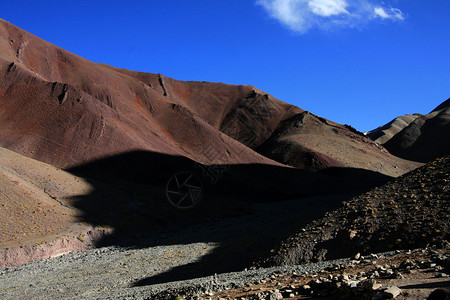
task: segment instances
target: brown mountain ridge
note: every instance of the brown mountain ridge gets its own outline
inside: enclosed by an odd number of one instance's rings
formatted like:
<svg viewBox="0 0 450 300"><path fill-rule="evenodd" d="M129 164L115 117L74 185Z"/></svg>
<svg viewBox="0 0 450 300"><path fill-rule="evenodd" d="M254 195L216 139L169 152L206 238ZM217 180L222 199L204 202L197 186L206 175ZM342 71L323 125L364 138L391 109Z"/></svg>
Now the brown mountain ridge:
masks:
<svg viewBox="0 0 450 300"><path fill-rule="evenodd" d="M314 171L331 167L361 168L382 173L391 176L397 176L416 167L416 164L394 157L377 144L339 124L324 119L281 101L254 87L241 85L237 86L218 83L180 81L157 74L136 72L91 62L51 44L1 19L0 24L0 75L3 79L0 83L0 146L32 158L61 167L71 167L105 157L136 150L145 150L172 155L184 156L204 164L243 164L256 163L274 165L288 165Z"/></svg>
<svg viewBox="0 0 450 300"><path fill-rule="evenodd" d="M382 126L367 133L368 136L378 143L382 145L391 153L395 155L406 159L423 162L427 162L439 157L450 154L450 141L448 137L450 134L450 100L449 98L427 115L418 114L401 116Z"/></svg>

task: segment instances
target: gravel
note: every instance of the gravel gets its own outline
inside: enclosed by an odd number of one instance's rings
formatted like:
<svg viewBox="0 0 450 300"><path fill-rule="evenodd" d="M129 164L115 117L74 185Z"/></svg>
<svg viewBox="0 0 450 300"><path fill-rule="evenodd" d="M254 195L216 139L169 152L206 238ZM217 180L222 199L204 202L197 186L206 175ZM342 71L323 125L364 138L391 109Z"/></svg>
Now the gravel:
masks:
<svg viewBox="0 0 450 300"><path fill-rule="evenodd" d="M19 266L0 270L0 298L5 299L116 299L140 299L157 298L164 299L169 297L164 292L172 290L172 293L201 293L232 288L248 283L265 278L277 273L295 273L316 272L334 264L344 262L349 260L339 260L299 266L292 266L269 268L213 275L201 278L143 286L134 286L135 282L147 277L162 273L178 265L191 263L215 247L215 243L195 243L187 245L160 246L141 249L126 249L113 246L90 250L80 253L71 253L60 257L34 262Z"/></svg>
<svg viewBox="0 0 450 300"><path fill-rule="evenodd" d="M251 259L256 259L257 250L269 251L275 245L267 245L272 241L285 235L289 236L290 230L298 230L324 213L338 206L349 195L336 197L321 197L291 201L253 205L251 212L232 218L198 219L198 223L181 226L174 232L167 234L158 233L141 241L132 244L133 248L124 247L125 243L117 243L110 246L62 256L56 258L38 261L15 267L0 269L0 299L173 299L176 295L197 294L232 288L266 278L277 273L296 273L317 272L329 266L349 261L347 260L336 260L286 267L279 267L244 270L245 266L252 266ZM439 165L431 165L433 173L447 180L448 172L441 176ZM347 256L354 258L359 251ZM441 201L448 204L447 197ZM448 218L443 229L448 225ZM443 190L449 187L444 185Z"/></svg>
<svg viewBox="0 0 450 300"><path fill-rule="evenodd" d="M256 239L252 245L271 240L267 237L269 233L266 228L285 230L289 224L301 214L309 213L296 210L297 206L305 205L305 202L293 201L273 204L260 204L249 214L234 218L205 220L198 224L193 224L175 232L154 235L149 241L143 240L131 247L114 245L65 255L45 260L37 261L14 267L0 269L0 299L175 299L177 295L193 295L235 288L280 274L302 274L318 272L329 267L350 262L354 257L311 264L245 270L233 267L237 272L219 272L215 274L210 270L218 270L238 259L237 255L243 251L242 244L251 241L241 239L250 236ZM315 198L308 204L321 206L331 200ZM159 279L153 282L147 280L155 278ZM235 243L237 248L228 248ZM200 265L207 269L195 268ZM392 255L400 251L384 254ZM268 227L260 227L264 223ZM276 230L269 234L277 234ZM231 242L224 248L227 241Z"/></svg>
<svg viewBox="0 0 450 300"><path fill-rule="evenodd" d="M219 219L215 218L205 219L198 223L189 225L174 232L156 233L131 243L113 243L109 246L65 255L49 259L37 261L14 267L0 269L0 299L149 299L170 299L174 293L198 293L236 287L244 283L265 278L276 272L312 272L323 268L333 262L291 267L271 268L245 271L245 266L251 266L251 259L256 258L255 250L268 245L274 237L283 233L290 227L298 228L297 222L307 222L316 214L343 201L341 197L325 197L306 200L258 204L253 206L250 212L239 216ZM317 210L315 214L301 208L305 206ZM225 273L231 271L243 271L232 273ZM223 273L215 275L214 272ZM123 245L134 245L129 247Z"/></svg>
<svg viewBox="0 0 450 300"><path fill-rule="evenodd" d="M102 294L118 289L128 289L138 280L164 272L178 265L191 263L215 247L213 243L195 243L187 245L159 246L143 249L128 249L116 247L108 247L86 251L81 253L73 253L59 257L35 262L20 266L0 270L0 299L17 299L21 298L34 299L84 298L97 293Z"/></svg>

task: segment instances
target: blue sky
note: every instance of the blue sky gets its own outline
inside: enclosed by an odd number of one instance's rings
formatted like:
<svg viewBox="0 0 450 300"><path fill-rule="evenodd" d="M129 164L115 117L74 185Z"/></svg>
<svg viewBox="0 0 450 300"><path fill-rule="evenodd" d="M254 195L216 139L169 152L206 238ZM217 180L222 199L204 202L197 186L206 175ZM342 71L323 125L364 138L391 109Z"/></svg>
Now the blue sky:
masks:
<svg viewBox="0 0 450 300"><path fill-rule="evenodd" d="M227 0L101 1L35 1L1 0L0 5L0 17L54 44L90 60L128 69L156 73L182 80L197 80L252 85L269 93L277 98L342 124L349 124L362 131L373 129L400 115L408 113L427 113L450 96L450 0L425 1L421 0Z"/></svg>

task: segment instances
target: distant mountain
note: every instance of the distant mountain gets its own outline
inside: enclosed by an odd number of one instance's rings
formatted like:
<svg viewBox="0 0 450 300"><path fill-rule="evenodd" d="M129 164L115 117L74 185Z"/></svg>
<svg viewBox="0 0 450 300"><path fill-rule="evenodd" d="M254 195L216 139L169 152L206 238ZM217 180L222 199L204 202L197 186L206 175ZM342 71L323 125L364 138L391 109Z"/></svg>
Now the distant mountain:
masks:
<svg viewBox="0 0 450 300"><path fill-rule="evenodd" d="M401 116L394 119L390 122L373 130L368 132L366 135L376 142L382 145L388 141L395 135L405 128L417 118L423 115L419 114L407 114L402 116Z"/></svg>
<svg viewBox="0 0 450 300"><path fill-rule="evenodd" d="M91 62L45 41L5 21L0 21L0 140L0 146L41 161L65 168L83 164L107 157L137 150L144 150L176 156L183 156L204 164L248 164L289 165L313 171L334 167L361 168L397 177L418 165L392 156L381 146L344 126L319 117L279 100L252 86L202 82L183 82L158 74L142 73Z"/></svg>
<svg viewBox="0 0 450 300"><path fill-rule="evenodd" d="M397 156L407 159L422 162L427 162L436 158L450 154L450 98L426 115L415 114L402 116L396 119L391 122L368 133L368 136L381 144L391 153Z"/></svg>

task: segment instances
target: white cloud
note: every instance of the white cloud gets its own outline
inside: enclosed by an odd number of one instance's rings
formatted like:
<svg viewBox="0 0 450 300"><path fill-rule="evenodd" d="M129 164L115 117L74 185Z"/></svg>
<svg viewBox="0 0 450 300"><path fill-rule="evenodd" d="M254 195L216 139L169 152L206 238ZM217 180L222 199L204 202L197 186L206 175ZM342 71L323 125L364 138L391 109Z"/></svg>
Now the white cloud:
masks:
<svg viewBox="0 0 450 300"><path fill-rule="evenodd" d="M386 20L395 20L400 21L405 19L405 16L401 10L396 8L386 7L383 3L379 4L374 4L375 0L257 0L257 4L265 8L269 15L277 20L292 30L298 32L303 33L314 27L327 30L337 27L356 27L373 20L379 19Z"/></svg>
<svg viewBox="0 0 450 300"><path fill-rule="evenodd" d="M375 6L374 11L375 16L377 16L383 19L386 19L390 17L384 9L383 7L376 7Z"/></svg>
<svg viewBox="0 0 450 300"><path fill-rule="evenodd" d="M307 1L309 7L314 14L324 17L327 17L344 13L348 13L347 9L346 11L347 4L345 0L309 0L311 1Z"/></svg>
<svg viewBox="0 0 450 300"><path fill-rule="evenodd" d="M399 9L395 8L389 8L387 11L385 8L381 7L374 7L374 14L375 16L383 19L404 20L405 18L404 14Z"/></svg>

